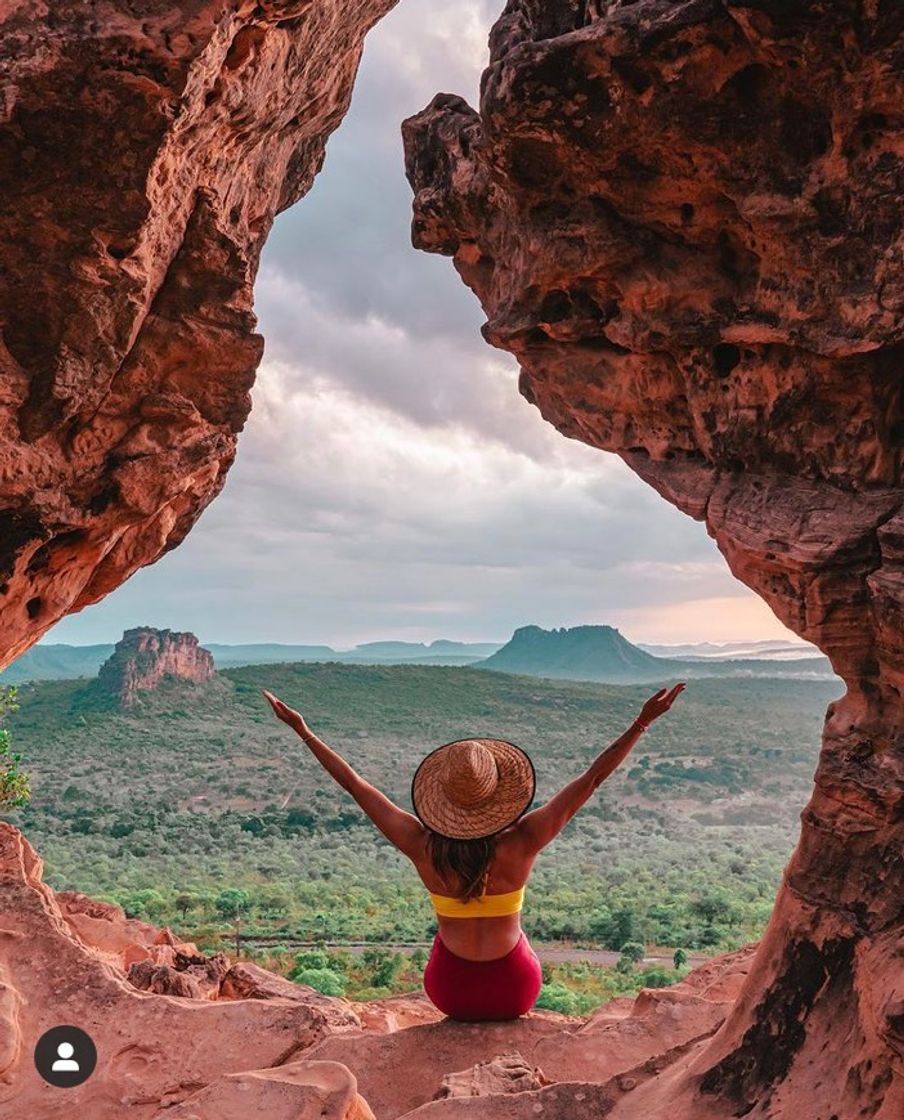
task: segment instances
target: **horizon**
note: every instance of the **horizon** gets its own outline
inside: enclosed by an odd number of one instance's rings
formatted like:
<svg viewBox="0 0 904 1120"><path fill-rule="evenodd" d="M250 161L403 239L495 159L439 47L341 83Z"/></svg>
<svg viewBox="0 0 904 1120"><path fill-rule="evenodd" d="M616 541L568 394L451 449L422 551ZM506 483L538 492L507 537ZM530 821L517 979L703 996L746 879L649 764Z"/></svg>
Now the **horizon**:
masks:
<svg viewBox="0 0 904 1120"><path fill-rule="evenodd" d="M516 627L507 638L456 638L444 633L432 638L414 639L391 636L371 639L350 645L343 645L333 641L316 639L298 639L290 641L262 638L237 641L225 641L203 638L193 630L174 626L156 626L146 623L125 627L116 638L107 638L89 642L51 640L51 631L32 647L59 645L76 648L87 648L99 645L114 645L122 638L124 631L138 628L194 634L201 645L250 646L325 646L337 652L348 652L365 645L380 643L403 643L429 646L441 642L453 642L467 645L492 644L503 646L511 640L516 630L538 625L534 623L523 623ZM546 632L596 626L601 627L608 626L633 645L672 646L691 646L708 645L720 648L738 645L797 645L812 648L822 657L821 651L817 647L796 635L786 638L743 638L715 641L706 639L662 640L636 639L626 635L620 627L605 623L578 623L571 626L556 626L538 627Z"/></svg>

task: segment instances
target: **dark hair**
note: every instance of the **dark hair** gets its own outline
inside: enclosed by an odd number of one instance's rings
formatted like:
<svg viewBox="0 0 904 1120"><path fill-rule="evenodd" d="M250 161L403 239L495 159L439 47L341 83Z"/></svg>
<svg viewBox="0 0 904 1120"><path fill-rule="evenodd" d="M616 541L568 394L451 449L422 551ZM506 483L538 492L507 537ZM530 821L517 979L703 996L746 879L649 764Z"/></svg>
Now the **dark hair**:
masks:
<svg viewBox="0 0 904 1120"><path fill-rule="evenodd" d="M495 854L497 835L472 839L455 839L443 836L428 828L428 849L433 867L448 886L450 873L456 877L456 885L452 891L453 897L465 902L484 893L489 868Z"/></svg>

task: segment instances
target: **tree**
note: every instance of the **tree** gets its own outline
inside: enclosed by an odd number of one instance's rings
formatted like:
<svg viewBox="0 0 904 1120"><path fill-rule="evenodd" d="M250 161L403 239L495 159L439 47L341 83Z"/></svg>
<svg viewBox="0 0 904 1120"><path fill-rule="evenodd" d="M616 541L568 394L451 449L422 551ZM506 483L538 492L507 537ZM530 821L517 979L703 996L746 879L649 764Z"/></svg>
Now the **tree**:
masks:
<svg viewBox="0 0 904 1120"><path fill-rule="evenodd" d="M634 912L627 909L618 909L613 915L612 942L610 943L612 947L617 947L636 939L636 922Z"/></svg>
<svg viewBox="0 0 904 1120"><path fill-rule="evenodd" d="M375 987L390 987L405 962L401 953L391 953L386 950L377 948L370 948L363 953L362 962L371 972L371 984Z"/></svg>
<svg viewBox="0 0 904 1120"><path fill-rule="evenodd" d="M29 800L31 792L29 778L20 768L21 754L13 752L11 746L10 733L5 729L0 728L0 810L6 807L15 808L24 806ZM0 688L0 721L7 713L18 710L16 699L16 688L14 687Z"/></svg>
<svg viewBox="0 0 904 1120"><path fill-rule="evenodd" d="M215 909L224 917L234 921L250 909L251 901L249 894L244 890L236 888L227 888L222 890L215 900Z"/></svg>
<svg viewBox="0 0 904 1120"><path fill-rule="evenodd" d="M184 919L188 911L196 909L200 901L196 895L188 893L180 893L175 898L174 903L182 918Z"/></svg>
<svg viewBox="0 0 904 1120"><path fill-rule="evenodd" d="M322 970L331 967L331 961L329 955L325 952L321 950L308 950L296 954L294 971L289 973L290 979L295 979L295 974L305 970Z"/></svg>
<svg viewBox="0 0 904 1120"><path fill-rule="evenodd" d="M130 892L119 899L121 905L128 918L145 918L152 921L161 916L165 909L166 903L162 894L154 888L146 888Z"/></svg>
<svg viewBox="0 0 904 1120"><path fill-rule="evenodd" d="M234 926L235 946L236 957L240 956L241 950L240 929L242 917L250 908L251 900L248 892L235 888L225 888L217 897L215 901L215 909L226 918L231 920Z"/></svg>
<svg viewBox="0 0 904 1120"><path fill-rule="evenodd" d="M735 900L724 891L720 890L710 890L700 897L692 900L689 907L691 912L702 919L709 927L717 923L726 924L736 920L737 915L737 906Z"/></svg>
<svg viewBox="0 0 904 1120"><path fill-rule="evenodd" d="M639 942L633 941L628 941L622 945L620 951L623 957L634 963L638 963L643 960L645 953L645 946Z"/></svg>

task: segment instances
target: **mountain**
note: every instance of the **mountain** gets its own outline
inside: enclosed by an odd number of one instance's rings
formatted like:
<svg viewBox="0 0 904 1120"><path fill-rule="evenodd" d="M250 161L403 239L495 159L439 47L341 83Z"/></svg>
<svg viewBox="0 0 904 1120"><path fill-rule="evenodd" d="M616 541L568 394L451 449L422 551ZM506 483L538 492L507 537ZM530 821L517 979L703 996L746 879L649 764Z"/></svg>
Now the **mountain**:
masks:
<svg viewBox="0 0 904 1120"><path fill-rule="evenodd" d="M517 628L508 643L476 667L513 673L573 679L598 680L646 680L661 676L667 664L636 646L623 637L617 629L607 625L590 625L546 630L534 625Z"/></svg>
<svg viewBox="0 0 904 1120"><path fill-rule="evenodd" d="M637 643L638 647L658 657L687 659L691 660L729 658L790 660L804 658L810 659L822 656L818 647L806 642L781 639L755 641L730 641L722 643L703 642L699 643L661 644Z"/></svg>
<svg viewBox="0 0 904 1120"><path fill-rule="evenodd" d="M237 644L204 643L218 669L279 663L336 662L351 664L410 664L464 666L560 679L620 682L658 681L668 677L757 676L832 679L830 663L805 643L777 640L755 642L689 643L674 646L634 644L622 636L618 629L605 625L588 625L548 630L532 625L517 629L508 643L471 643L440 639L427 643L390 640L363 643L342 651L326 645L296 645L275 643ZM78 646L37 644L0 675L0 686L29 681L94 677L115 648L111 645Z"/></svg>
<svg viewBox="0 0 904 1120"><path fill-rule="evenodd" d="M332 648L326 645L284 645L277 643L261 643L242 645L234 645L211 643L205 643L205 648L212 652L217 669L250 665L280 663L293 663L336 660L341 656Z"/></svg>
<svg viewBox="0 0 904 1120"><path fill-rule="evenodd" d="M327 645L301 645L270 643L242 644L237 645L205 643L204 648L211 652L217 670L248 665L331 661L356 664L411 663L458 666L473 664L498 650L501 643L470 643L439 639L428 644L402 641L385 641L365 643L347 650L337 650ZM29 681L93 678L114 651L114 644L75 646L61 644L38 644L21 656L0 674L0 686L19 684Z"/></svg>
<svg viewBox="0 0 904 1120"><path fill-rule="evenodd" d="M831 679L834 675L826 657L778 661L765 658L671 658L657 657L624 638L617 629L606 625L588 625L546 631L536 625L518 628L508 643L490 657L473 664L474 668L500 671L547 678L613 682L663 682L669 678L693 678L719 676L794 677L804 679Z"/></svg>
<svg viewBox="0 0 904 1120"><path fill-rule="evenodd" d="M383 662L414 662L429 661L435 664L450 663L465 663L490 656L500 648L500 643L469 643L439 639L428 644L402 641L378 641L361 644L338 655L337 659L348 662L368 663Z"/></svg>
<svg viewBox="0 0 904 1120"><path fill-rule="evenodd" d="M103 663L113 653L114 645L110 644L79 646L60 644L38 644L23 654L0 674L0 685L7 686L23 683L27 681L72 679L95 676Z"/></svg>
<svg viewBox="0 0 904 1120"><path fill-rule="evenodd" d="M213 657L209 651L200 646L198 638L190 632L176 632L145 627L126 630L110 656L101 667L97 678L89 687L97 695L113 698L122 709L134 707L138 693L155 691L165 680L174 679L195 684L202 684L212 680L215 670Z"/></svg>

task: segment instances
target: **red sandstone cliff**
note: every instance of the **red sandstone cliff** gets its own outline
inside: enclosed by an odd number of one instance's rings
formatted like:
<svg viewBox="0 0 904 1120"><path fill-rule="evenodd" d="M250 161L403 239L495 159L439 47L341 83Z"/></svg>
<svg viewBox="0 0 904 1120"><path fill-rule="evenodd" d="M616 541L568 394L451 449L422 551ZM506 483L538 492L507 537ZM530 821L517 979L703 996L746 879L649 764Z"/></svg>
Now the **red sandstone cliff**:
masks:
<svg viewBox="0 0 904 1120"><path fill-rule="evenodd" d="M36 5L15 1L0 5L0 180L0 606L2 666L26 649L59 618L98 600L136 571L179 543L223 484L250 406L249 392L263 348L252 311L252 287L260 252L275 214L305 194L322 163L325 142L346 111L365 33L395 0L190 0L184 3L66 0Z"/></svg>
<svg viewBox="0 0 904 1120"><path fill-rule="evenodd" d="M707 525L735 574L759 592L787 624L826 652L848 689L828 710L816 785L769 929L728 1018L708 1017L701 1037L660 1033L636 1065L611 1076L610 1054L647 1031L641 1012L595 1031L565 1030L555 1046L579 1038L585 1064L554 1085L519 1093L416 1104L427 1117L765 1117L898 1120L904 1110L904 860L904 564L900 113L904 8L888 0L509 0L494 31L479 113L445 95L405 127L409 173L416 191L415 237L422 248L449 253L488 311L487 339L517 354L523 391L562 432L616 452L669 500ZM272 215L306 191L346 105L364 31L392 1L275 0L144 5L63 0L41 10L15 1L3 7L0 241L3 663L24 650L60 616L95 601L181 540L224 482L261 348L251 311L251 282ZM29 1040L70 1012L99 1035L113 1056L96 1115L232 1117L251 1099L276 1116L367 1116L349 1069L358 1061L295 1063L304 1048L338 1046L320 1019L290 1001L204 1001L140 992L82 942L59 912L19 834L1 829L0 1109L40 1116ZM367 1054L364 1072L388 1109L411 1108L398 1071L414 1032L388 1036L399 1049ZM541 1027L477 1031L474 1043L532 1062ZM465 1073L474 1053L440 1048L437 1024L417 1052L449 1057L442 1074Z"/></svg>
<svg viewBox="0 0 904 1120"><path fill-rule="evenodd" d="M138 692L154 690L167 677L201 684L211 679L215 672L213 654L200 646L197 637L191 633L141 627L126 631L109 658L100 668L97 680L99 690L116 698L123 708L133 706Z"/></svg>
<svg viewBox="0 0 904 1120"><path fill-rule="evenodd" d="M904 397L901 112L904 96L904 6L884 2L760 0L510 0L494 29L479 111L446 94L404 125L408 174L415 192L413 236L420 248L449 255L486 310L485 338L519 358L521 392L563 433L617 453L668 500L706 524L735 575L763 596L784 623L825 651L848 690L828 708L814 794L803 813L800 843L787 868L770 925L740 998L722 1029L678 1079L659 1083L630 1107L722 1116L894 1119L904 1113Z"/></svg>

